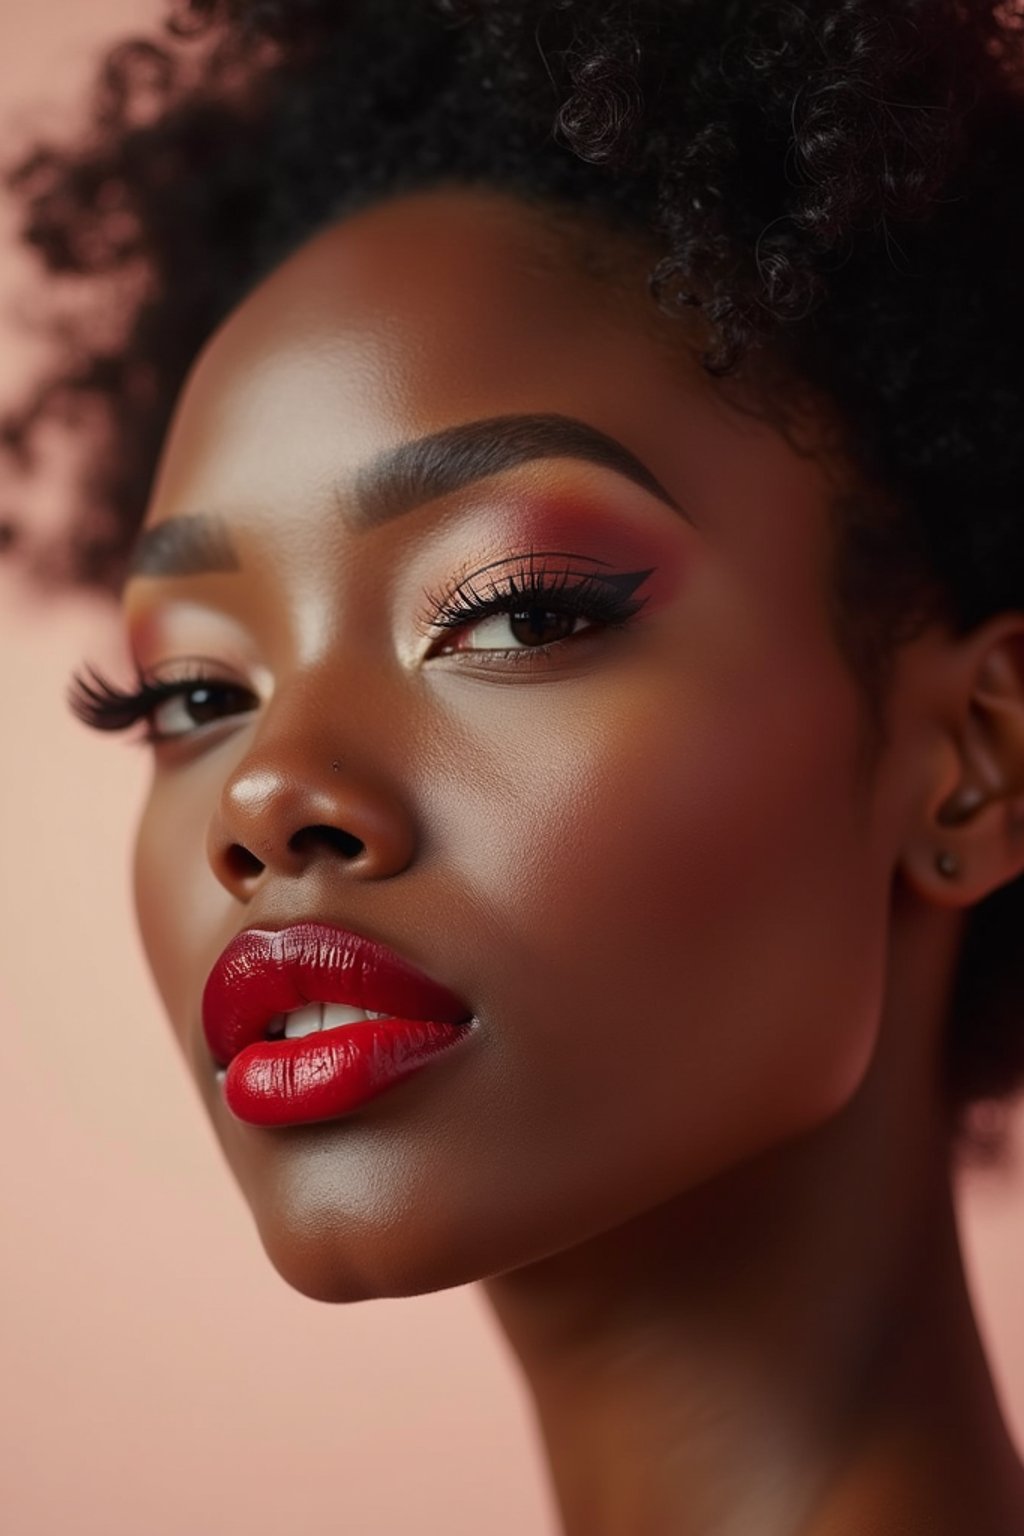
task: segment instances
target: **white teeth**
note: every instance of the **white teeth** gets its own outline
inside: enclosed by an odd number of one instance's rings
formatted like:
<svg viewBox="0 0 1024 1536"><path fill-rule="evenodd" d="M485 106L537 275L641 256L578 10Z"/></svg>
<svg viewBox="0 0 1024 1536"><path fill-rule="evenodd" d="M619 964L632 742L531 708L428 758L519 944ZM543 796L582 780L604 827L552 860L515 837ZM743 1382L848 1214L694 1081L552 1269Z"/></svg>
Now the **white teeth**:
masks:
<svg viewBox="0 0 1024 1536"><path fill-rule="evenodd" d="M275 1037L296 1038L318 1031L330 1029L374 1018L391 1017L389 1015L340 1004L324 1004L314 1003L286 1014L275 1016L268 1029L268 1036Z"/></svg>
<svg viewBox="0 0 1024 1536"><path fill-rule="evenodd" d="M322 1014L323 1004L313 1003L290 1013L286 1016L284 1034L286 1038L294 1038L318 1031L322 1028Z"/></svg>
<svg viewBox="0 0 1024 1536"><path fill-rule="evenodd" d="M369 1015L366 1011L349 1005L333 1004L324 1004L323 1009L323 1026L325 1030L350 1023L365 1021Z"/></svg>

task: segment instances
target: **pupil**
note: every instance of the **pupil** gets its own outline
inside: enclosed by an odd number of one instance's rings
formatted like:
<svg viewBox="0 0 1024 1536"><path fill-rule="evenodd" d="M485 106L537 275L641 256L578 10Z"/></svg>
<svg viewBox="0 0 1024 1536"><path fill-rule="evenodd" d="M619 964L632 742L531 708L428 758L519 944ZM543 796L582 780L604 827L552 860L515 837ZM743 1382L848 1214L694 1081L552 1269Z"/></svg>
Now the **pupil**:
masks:
<svg viewBox="0 0 1024 1536"><path fill-rule="evenodd" d="M510 616L510 627L517 641L524 644L541 644L564 638L571 633L575 620L575 615L564 613L556 613L538 608L532 608ZM554 622L545 626L544 619ZM520 625L524 631L520 633Z"/></svg>
<svg viewBox="0 0 1024 1536"><path fill-rule="evenodd" d="M189 705L194 715L202 719L204 703L209 708L212 698L212 691L206 687L198 687L191 690L188 695Z"/></svg>

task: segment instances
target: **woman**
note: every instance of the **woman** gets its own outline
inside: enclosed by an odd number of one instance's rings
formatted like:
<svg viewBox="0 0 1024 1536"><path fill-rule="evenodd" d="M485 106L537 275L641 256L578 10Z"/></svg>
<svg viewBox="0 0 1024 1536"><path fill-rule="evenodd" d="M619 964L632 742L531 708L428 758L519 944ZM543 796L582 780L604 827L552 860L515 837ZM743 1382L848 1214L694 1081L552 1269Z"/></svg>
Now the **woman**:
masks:
<svg viewBox="0 0 1024 1536"><path fill-rule="evenodd" d="M949 1171L1024 1078L1024 555L1019 176L1024 136L1017 9L931 0L759 3L556 0L533 4L192 0L158 44L131 39L107 58L86 143L23 155L9 180L26 205L25 235L51 269L135 283L71 332L63 365L6 424L5 444L27 462L39 427L83 401L97 426L75 526L60 548L24 553L39 580L90 584L118 601L139 675L128 692L85 667L70 694L77 714L104 731L145 723L154 775L136 840L135 887L142 942L176 1036L272 1265L305 1296L343 1302L482 1282L532 1392L567 1536L1024 1532L1024 1474L1001 1417L963 1279Z"/></svg>

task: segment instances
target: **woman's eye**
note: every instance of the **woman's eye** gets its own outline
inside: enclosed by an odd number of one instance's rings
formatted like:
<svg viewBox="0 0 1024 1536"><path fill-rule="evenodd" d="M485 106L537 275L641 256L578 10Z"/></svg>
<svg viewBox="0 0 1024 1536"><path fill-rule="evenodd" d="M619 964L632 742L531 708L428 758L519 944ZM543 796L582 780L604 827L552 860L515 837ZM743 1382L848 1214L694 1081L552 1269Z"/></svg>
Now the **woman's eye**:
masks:
<svg viewBox="0 0 1024 1536"><path fill-rule="evenodd" d="M205 725L253 708L259 701L252 691L238 684L219 681L200 673L174 681L162 681L140 671L135 690L122 690L111 683L90 666L91 678L82 673L74 672L67 698L72 712L87 725L100 731L115 732L127 730L143 721L147 728L140 741L147 744L157 744L193 734Z"/></svg>
<svg viewBox="0 0 1024 1536"><path fill-rule="evenodd" d="M454 638L437 645L433 654L456 652L484 652L517 658L534 652L546 656L583 633L624 627L645 605L646 599L636 599L633 594L652 573L651 569L617 575L541 570L532 565L506 577L504 586L490 585L482 592L473 587L472 577L440 598L431 598L431 620L444 631L452 631Z"/></svg>
<svg viewBox="0 0 1024 1536"><path fill-rule="evenodd" d="M236 713L239 700L248 697L247 691L234 685L212 685L191 683L183 684L149 709L143 718L148 720L150 740L164 740L185 735L208 723Z"/></svg>
<svg viewBox="0 0 1024 1536"><path fill-rule="evenodd" d="M447 648L461 650L510 650L518 647L535 648L554 644L579 632L581 628L593 628L583 616L539 607L532 607L489 617L475 622L468 621L463 628L465 639L458 644Z"/></svg>
<svg viewBox="0 0 1024 1536"><path fill-rule="evenodd" d="M474 589L471 578L438 598L427 593L428 607L423 622L441 628L441 638L429 654L478 653L515 662L537 656L541 665L558 655L559 647L583 634L624 628L645 606L647 599L633 596L654 568L612 575L586 573L583 580L569 580L580 573L567 569L554 577L531 566L500 588L492 584L483 593ZM198 662L187 676L165 681L144 670L137 671L135 689L126 691L110 683L92 667L73 673L67 701L73 713L88 726L104 732L124 731L143 721L147 727L139 742L155 746L195 735L209 725L258 708L261 699L251 689L207 673L208 662Z"/></svg>

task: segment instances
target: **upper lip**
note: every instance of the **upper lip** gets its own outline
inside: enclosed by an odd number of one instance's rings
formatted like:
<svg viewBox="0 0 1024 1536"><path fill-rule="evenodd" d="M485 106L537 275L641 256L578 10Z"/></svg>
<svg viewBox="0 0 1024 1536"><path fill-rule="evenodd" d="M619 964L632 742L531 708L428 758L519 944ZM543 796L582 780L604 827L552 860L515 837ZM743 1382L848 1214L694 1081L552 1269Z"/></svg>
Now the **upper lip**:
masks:
<svg viewBox="0 0 1024 1536"><path fill-rule="evenodd" d="M279 929L249 928L238 933L223 950L207 978L202 997L202 1019L205 1038L219 1066L225 1067L243 1047L263 1038L273 1016L303 1007L309 1002L339 1003L403 1018L453 1023L469 1022L473 1012L465 1001L382 944L341 928L307 920Z"/></svg>

